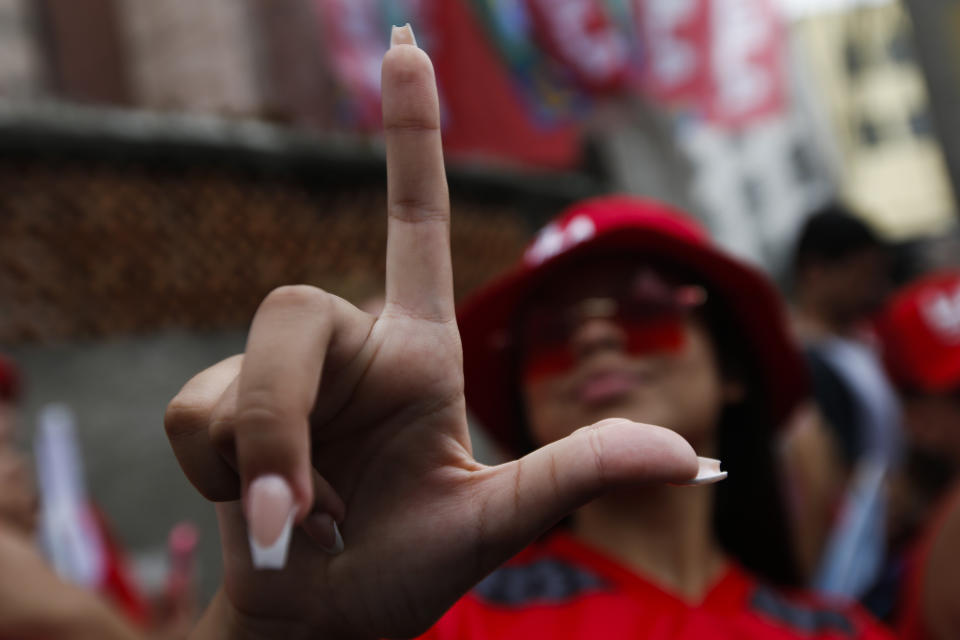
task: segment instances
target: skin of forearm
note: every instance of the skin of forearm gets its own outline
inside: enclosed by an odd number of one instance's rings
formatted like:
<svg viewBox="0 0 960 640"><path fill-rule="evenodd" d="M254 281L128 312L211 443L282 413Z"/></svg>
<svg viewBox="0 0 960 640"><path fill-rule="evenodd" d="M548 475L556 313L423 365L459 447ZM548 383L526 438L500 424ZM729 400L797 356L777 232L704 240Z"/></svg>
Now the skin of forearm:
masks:
<svg viewBox="0 0 960 640"><path fill-rule="evenodd" d="M91 594L85 594L64 599L56 612L45 620L42 636L45 640L143 640L145 636L134 628L109 606Z"/></svg>

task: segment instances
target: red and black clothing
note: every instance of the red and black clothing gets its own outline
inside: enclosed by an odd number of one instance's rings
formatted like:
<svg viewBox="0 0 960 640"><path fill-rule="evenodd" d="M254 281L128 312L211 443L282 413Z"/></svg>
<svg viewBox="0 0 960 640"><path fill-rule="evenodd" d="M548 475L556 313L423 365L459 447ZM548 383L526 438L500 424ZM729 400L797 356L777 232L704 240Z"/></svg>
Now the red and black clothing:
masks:
<svg viewBox="0 0 960 640"><path fill-rule="evenodd" d="M529 548L489 576L461 600L423 637L427 640L502 640L623 638L653 640L886 640L893 637L858 607L832 605L805 595L788 595L764 585L735 564L730 564L698 604L691 604L620 565L617 561L561 532Z"/></svg>

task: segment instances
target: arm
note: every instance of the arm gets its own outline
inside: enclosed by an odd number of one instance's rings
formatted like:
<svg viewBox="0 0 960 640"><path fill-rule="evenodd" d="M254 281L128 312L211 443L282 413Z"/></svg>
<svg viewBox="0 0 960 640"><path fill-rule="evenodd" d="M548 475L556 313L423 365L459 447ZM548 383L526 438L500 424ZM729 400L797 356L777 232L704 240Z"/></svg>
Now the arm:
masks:
<svg viewBox="0 0 960 640"><path fill-rule="evenodd" d="M821 415L812 404L806 404L797 411L785 430L782 449L787 483L790 493L797 554L804 576L809 579L816 570L832 527L836 507L843 494L844 482L844 472L836 444L825 424Z"/></svg>
<svg viewBox="0 0 960 640"><path fill-rule="evenodd" d="M960 499L953 495L951 507L933 541L924 569L921 609L925 626L932 638L939 640L948 640L960 637L960 552Z"/></svg>
<svg viewBox="0 0 960 640"><path fill-rule="evenodd" d="M7 528L0 526L0 630L0 637L51 640L132 640L142 637L94 594L62 581L51 570L29 540Z"/></svg>

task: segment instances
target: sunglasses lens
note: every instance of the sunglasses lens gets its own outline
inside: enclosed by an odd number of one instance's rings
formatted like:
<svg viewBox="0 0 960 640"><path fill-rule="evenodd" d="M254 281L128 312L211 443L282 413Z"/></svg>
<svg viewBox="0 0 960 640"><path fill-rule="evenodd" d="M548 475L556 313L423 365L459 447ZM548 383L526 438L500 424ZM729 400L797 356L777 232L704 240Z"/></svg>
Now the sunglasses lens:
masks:
<svg viewBox="0 0 960 640"><path fill-rule="evenodd" d="M572 369L575 363L573 352L567 344L557 344L548 346L542 346L538 350L528 353L523 368L523 378L528 381L536 380L561 374Z"/></svg>
<svg viewBox="0 0 960 640"><path fill-rule="evenodd" d="M619 314L609 319L622 329L625 338L624 349L628 354L636 356L659 353L664 354L676 353L681 350L685 342L684 319L680 314L660 314L650 316L626 316ZM562 374L572 369L576 362L570 334L549 330L543 325L540 333L527 332L524 358L522 366L524 379L531 380Z"/></svg>
<svg viewBox="0 0 960 640"><path fill-rule="evenodd" d="M641 355L653 353L675 353L683 349L685 336L683 319L678 315L666 315L657 317L625 319L621 322L627 338L626 351L632 355Z"/></svg>

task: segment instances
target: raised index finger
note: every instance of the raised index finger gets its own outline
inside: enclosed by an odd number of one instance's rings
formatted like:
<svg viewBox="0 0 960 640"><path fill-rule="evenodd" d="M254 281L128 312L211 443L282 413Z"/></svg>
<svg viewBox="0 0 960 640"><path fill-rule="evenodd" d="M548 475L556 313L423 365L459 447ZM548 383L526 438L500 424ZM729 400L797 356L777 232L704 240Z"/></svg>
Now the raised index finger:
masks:
<svg viewBox="0 0 960 640"><path fill-rule="evenodd" d="M454 309L449 237L450 213L440 134L439 102L432 64L426 54L415 45L412 32L408 27L394 28L391 47L385 56L382 69L382 101L387 160L389 217L386 272L386 312L393 311L416 317L444 321L454 319Z"/></svg>

